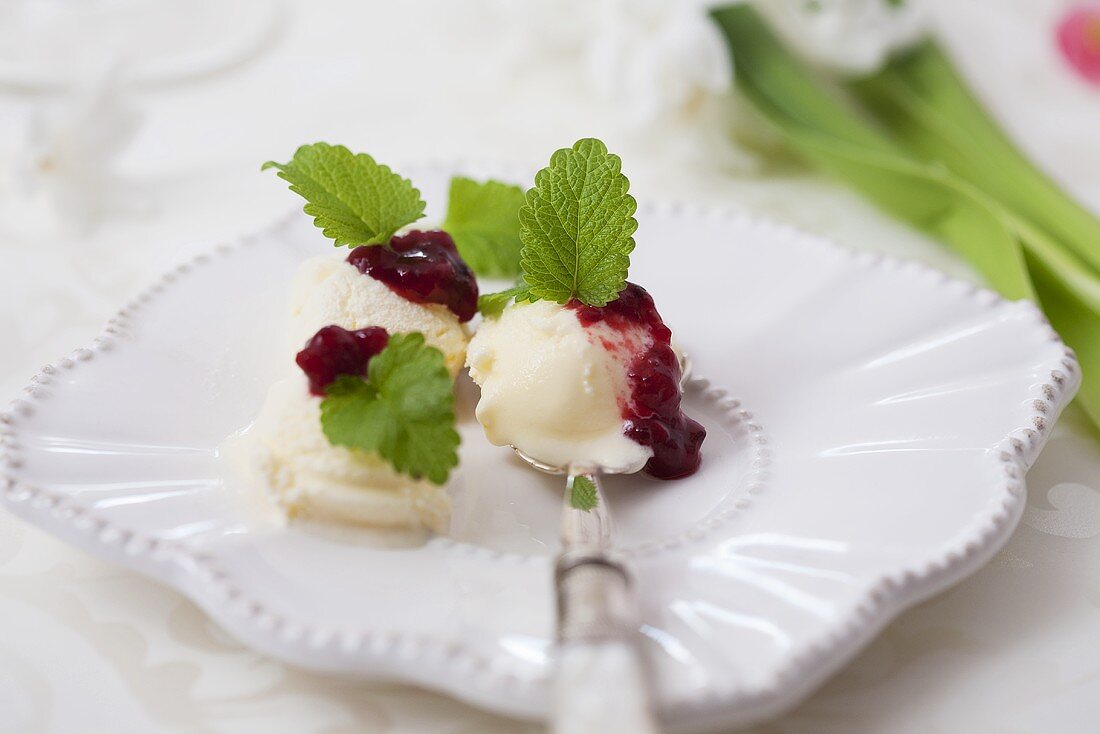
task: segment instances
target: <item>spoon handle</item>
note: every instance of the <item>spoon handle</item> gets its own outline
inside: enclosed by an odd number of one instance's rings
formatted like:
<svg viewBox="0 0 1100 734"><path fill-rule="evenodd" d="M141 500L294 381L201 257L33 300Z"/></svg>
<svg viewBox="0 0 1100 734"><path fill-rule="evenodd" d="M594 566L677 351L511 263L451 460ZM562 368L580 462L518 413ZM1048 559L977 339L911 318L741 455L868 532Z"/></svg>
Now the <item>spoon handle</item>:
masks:
<svg viewBox="0 0 1100 734"><path fill-rule="evenodd" d="M646 668L638 644L638 615L627 571L611 554L611 525L596 473L571 474L567 486L562 528L562 551L557 560L556 579L558 607L558 653L552 734L657 734L659 729L652 711ZM586 512L572 508L568 502L575 476L586 476L597 488L598 507Z"/></svg>

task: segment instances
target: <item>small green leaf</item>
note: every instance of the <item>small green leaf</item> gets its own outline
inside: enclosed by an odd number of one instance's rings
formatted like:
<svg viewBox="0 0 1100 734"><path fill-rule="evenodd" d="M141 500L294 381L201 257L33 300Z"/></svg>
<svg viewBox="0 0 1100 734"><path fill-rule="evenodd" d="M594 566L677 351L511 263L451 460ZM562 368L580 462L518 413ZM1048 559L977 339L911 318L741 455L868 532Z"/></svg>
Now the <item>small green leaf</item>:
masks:
<svg viewBox="0 0 1100 734"><path fill-rule="evenodd" d="M621 160L599 140L588 138L577 141L570 149L557 150L551 157L549 166L540 170L519 214L522 241L521 262L525 280L533 296L563 303L575 298L588 305L602 306L615 299L624 287L634 242L636 202L628 192L629 182L621 172Z"/></svg>
<svg viewBox="0 0 1100 734"><path fill-rule="evenodd" d="M532 300L527 286L522 284L500 292L481 295L478 299L478 310L483 316L492 318L500 315L506 306L513 301Z"/></svg>
<svg viewBox="0 0 1100 734"><path fill-rule="evenodd" d="M520 274L520 252L522 244L520 239L519 210L524 202L524 192L520 187L491 180L481 183L465 177L451 178L447 216L442 226L454 239L462 257L477 275L484 277L515 278Z"/></svg>
<svg viewBox="0 0 1100 734"><path fill-rule="evenodd" d="M366 154L352 154L346 147L319 142L300 147L290 162L282 164L268 160L261 169L276 168L279 176L290 183L290 189L307 200L304 211L315 218L315 223L337 246L387 243L397 230L424 216L425 203L410 182Z"/></svg>
<svg viewBox="0 0 1100 734"><path fill-rule="evenodd" d="M595 508L598 504L598 495L595 483L587 477L582 475L572 476L572 481L570 497L570 506L576 509L584 511L589 511Z"/></svg>
<svg viewBox="0 0 1100 734"><path fill-rule="evenodd" d="M443 484L458 461L459 436L455 428L454 397L452 381L440 350L425 345L424 336L418 333L393 334L384 350L369 361L367 379L346 375L338 377L328 388L321 404L321 419L323 432L332 444L374 453L392 464L397 471L417 479L426 478L436 484Z"/></svg>

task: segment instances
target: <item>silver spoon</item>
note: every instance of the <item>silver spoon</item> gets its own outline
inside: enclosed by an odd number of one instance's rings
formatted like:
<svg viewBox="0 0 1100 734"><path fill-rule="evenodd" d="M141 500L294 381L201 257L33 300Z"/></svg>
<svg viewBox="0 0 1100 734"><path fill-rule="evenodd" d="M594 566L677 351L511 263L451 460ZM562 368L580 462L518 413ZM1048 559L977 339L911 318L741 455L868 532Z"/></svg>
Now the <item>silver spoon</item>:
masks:
<svg viewBox="0 0 1100 734"><path fill-rule="evenodd" d="M558 647L552 727L553 734L658 734L660 730L652 706L646 668L640 652L638 633L639 617L628 571L613 551L613 530L599 475L636 472L644 465L612 467L578 464L559 466L540 461L515 446L510 447L527 464L544 473L567 476L561 523L561 545L555 570L558 616L557 635ZM576 479L584 478L595 488L597 505L589 511L575 509L570 502ZM692 367L686 355L680 354L681 390L688 383Z"/></svg>

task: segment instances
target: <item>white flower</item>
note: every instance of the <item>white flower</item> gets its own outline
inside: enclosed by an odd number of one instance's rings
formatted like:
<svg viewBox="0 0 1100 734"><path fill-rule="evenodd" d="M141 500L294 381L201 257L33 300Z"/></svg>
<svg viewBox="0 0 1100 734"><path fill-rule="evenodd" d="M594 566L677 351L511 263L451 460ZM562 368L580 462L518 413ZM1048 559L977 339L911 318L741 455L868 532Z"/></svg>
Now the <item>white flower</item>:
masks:
<svg viewBox="0 0 1100 734"><path fill-rule="evenodd" d="M95 226L102 217L115 212L132 212L141 200L116 170L116 160L137 131L140 117L124 100L118 70L114 68L93 78L65 97L42 100L27 116L22 135L12 140L13 146L0 154L0 222L7 230L26 235L46 235L61 232L83 233Z"/></svg>
<svg viewBox="0 0 1100 734"><path fill-rule="evenodd" d="M732 90L731 61L720 32L706 11L712 6L725 4L708 0L489 0L492 21L501 27L509 61L496 67L518 75L536 64L579 60L585 85L620 125L621 132L654 149L721 168L742 170L756 168L756 156L736 146L731 134L735 128L742 139L760 138L766 145L768 137ZM794 51L835 71L866 72L878 66L891 51L916 41L925 33L924 6L921 0L757 0L753 3Z"/></svg>
<svg viewBox="0 0 1100 734"><path fill-rule="evenodd" d="M626 106L622 110L628 117L644 123L678 110L691 111L704 96L725 93L729 88L731 77L728 56L717 30L706 14L705 4L688 0L599 0L593 3L599 10L593 35L584 46L584 59L588 78L598 94L612 98Z"/></svg>
<svg viewBox="0 0 1100 734"><path fill-rule="evenodd" d="M754 4L785 42L810 61L843 73L869 73L880 67L891 53L909 46L920 40L928 30L927 4L922 0L756 0Z"/></svg>
<svg viewBox="0 0 1100 734"><path fill-rule="evenodd" d="M729 95L732 80L729 56L717 29L706 13L707 3L696 0L597 0L591 3L598 11L591 35L582 46L581 54L588 83L599 98L616 109L624 132L676 156L725 168L744 169L752 166L753 157L736 147L730 137L732 100Z"/></svg>
<svg viewBox="0 0 1100 734"><path fill-rule="evenodd" d="M693 0L485 0L491 15L481 17L500 26L507 61L496 68L523 75L533 66L569 67L580 73L585 93L608 113L619 134L645 143L648 147L677 156L697 157L712 165L744 167L752 158L735 147L728 136L731 79L729 58L718 30L706 14L708 2Z"/></svg>

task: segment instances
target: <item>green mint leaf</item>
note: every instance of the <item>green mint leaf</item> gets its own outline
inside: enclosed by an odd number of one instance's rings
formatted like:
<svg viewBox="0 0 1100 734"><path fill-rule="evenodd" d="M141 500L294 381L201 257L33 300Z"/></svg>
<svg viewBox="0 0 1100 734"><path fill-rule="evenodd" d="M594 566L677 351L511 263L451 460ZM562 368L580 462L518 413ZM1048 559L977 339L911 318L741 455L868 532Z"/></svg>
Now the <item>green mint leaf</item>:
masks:
<svg viewBox="0 0 1100 734"><path fill-rule="evenodd" d="M595 483L587 477L582 475L573 476L570 497L570 506L576 509L584 511L589 511L595 508L598 504L598 495Z"/></svg>
<svg viewBox="0 0 1100 734"><path fill-rule="evenodd" d="M315 223L336 246L386 243L398 229L424 216L425 203L412 183L366 154L353 154L346 147L319 142L300 147L288 163L265 162L261 170L276 168L279 176L290 183L290 189L307 200L304 211L315 218Z"/></svg>
<svg viewBox="0 0 1100 734"><path fill-rule="evenodd" d="M519 301L528 300L533 300L525 283L503 291L479 296L477 304L479 312L484 316L492 318L500 315L506 306L513 300Z"/></svg>
<svg viewBox="0 0 1100 734"><path fill-rule="evenodd" d="M436 484L443 484L458 461L459 436L455 428L453 384L440 350L426 346L422 333L392 334L386 347L369 362L367 379L343 375L329 386L321 405L321 419L323 432L332 444L374 453L393 465L395 469L416 479L425 478Z"/></svg>
<svg viewBox="0 0 1100 734"><path fill-rule="evenodd" d="M524 191L519 187L492 180L481 183L465 177L451 178L447 215L442 228L452 236L462 257L477 275L485 277L514 278L520 274L520 253L521 245L518 212L524 201Z"/></svg>
<svg viewBox="0 0 1100 734"><path fill-rule="evenodd" d="M522 248L521 263L525 279L533 296L564 303L574 297L587 305L602 306L616 298L625 285L637 222L633 216L638 205L628 193L629 182L621 172L621 158L609 152L601 141L589 138L577 141L571 148L558 150L551 157L549 166L539 171L519 213Z"/></svg>

